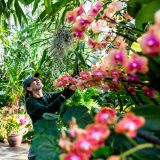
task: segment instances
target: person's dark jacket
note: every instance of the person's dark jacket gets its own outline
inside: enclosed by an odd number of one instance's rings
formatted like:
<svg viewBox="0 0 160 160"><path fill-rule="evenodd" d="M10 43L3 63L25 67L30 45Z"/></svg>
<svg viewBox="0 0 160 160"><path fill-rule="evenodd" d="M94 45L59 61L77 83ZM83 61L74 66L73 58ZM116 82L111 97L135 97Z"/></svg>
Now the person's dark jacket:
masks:
<svg viewBox="0 0 160 160"><path fill-rule="evenodd" d="M43 97L39 98L32 97L28 97L26 100L26 108L27 112L29 115L31 119L33 124L38 120L43 119L42 117L44 113L53 113L57 112L60 108L60 107L65 100L63 96L61 96L62 91L57 93L45 93L44 92Z"/></svg>

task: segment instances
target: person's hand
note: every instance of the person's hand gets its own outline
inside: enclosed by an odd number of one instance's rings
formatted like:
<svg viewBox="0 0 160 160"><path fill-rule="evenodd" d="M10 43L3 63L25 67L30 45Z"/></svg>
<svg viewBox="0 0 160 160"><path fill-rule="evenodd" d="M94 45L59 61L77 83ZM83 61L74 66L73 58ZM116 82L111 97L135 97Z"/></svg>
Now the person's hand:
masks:
<svg viewBox="0 0 160 160"><path fill-rule="evenodd" d="M65 87L62 93L62 94L65 98L69 98L73 95L75 91L71 89L68 87L66 87L66 89Z"/></svg>

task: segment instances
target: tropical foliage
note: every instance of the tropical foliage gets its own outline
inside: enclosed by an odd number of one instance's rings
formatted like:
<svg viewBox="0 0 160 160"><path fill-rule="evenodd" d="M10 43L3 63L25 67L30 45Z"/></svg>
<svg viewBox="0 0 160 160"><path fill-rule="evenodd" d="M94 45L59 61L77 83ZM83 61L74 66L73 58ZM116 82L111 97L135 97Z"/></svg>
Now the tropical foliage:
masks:
<svg viewBox="0 0 160 160"><path fill-rule="evenodd" d="M160 78L159 74L160 60L159 62L160 42L160 5L159 0L130 0L116 1L118 0L100 1L73 1L59 0L55 1L47 0L2 0L0 3L0 16L1 20L0 31L0 37L3 55L0 62L1 90L0 105L13 106L24 103L24 98L22 86L22 82L25 76L36 71L40 72L46 90L51 91L63 88L69 85L71 89L76 90L75 94L64 104L60 112L58 119L49 114L44 115L44 120L37 121L32 146L37 160L41 159L46 160L54 159L71 160L75 159L82 160L92 159L123 160L143 160L160 159L160 130L159 126L160 120L160 98L159 94L160 88L159 82ZM55 85L51 88L52 83Z"/></svg>

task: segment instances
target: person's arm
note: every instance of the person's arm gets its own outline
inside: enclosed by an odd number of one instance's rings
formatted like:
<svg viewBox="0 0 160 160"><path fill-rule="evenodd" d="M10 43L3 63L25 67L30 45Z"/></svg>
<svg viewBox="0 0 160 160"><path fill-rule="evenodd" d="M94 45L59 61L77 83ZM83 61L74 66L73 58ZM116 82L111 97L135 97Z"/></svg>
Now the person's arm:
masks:
<svg viewBox="0 0 160 160"><path fill-rule="evenodd" d="M44 105L40 103L36 100L32 98L28 99L26 102L26 107L28 114L33 115L31 116L42 117L43 113L54 113L59 110L59 109L61 105L65 100L65 98L64 97L60 95L58 98L57 98L52 102L48 105Z"/></svg>
<svg viewBox="0 0 160 160"><path fill-rule="evenodd" d="M63 89L65 90L58 92L52 92L46 93L48 97L51 101L54 101L57 97L61 95L64 99L68 99L69 98L74 94L75 90L70 89L69 86L65 88Z"/></svg>
<svg viewBox="0 0 160 160"><path fill-rule="evenodd" d="M50 96L51 101L53 101L57 98L62 94L62 91L58 92L50 92L48 93Z"/></svg>

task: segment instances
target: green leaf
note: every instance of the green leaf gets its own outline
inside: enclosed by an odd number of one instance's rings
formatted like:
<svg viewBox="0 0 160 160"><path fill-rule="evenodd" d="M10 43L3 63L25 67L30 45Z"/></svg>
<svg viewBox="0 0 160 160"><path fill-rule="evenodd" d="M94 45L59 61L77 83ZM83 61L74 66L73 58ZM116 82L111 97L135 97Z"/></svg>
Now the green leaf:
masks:
<svg viewBox="0 0 160 160"><path fill-rule="evenodd" d="M36 22L41 21L43 22L46 18L46 10L44 10L44 12L43 10L37 19Z"/></svg>
<svg viewBox="0 0 160 160"><path fill-rule="evenodd" d="M20 6L19 5L18 0L15 0L15 1L14 5L16 14L18 18L18 19L20 26L22 21L22 17L21 10L22 10Z"/></svg>
<svg viewBox="0 0 160 160"><path fill-rule="evenodd" d="M47 50L46 48L43 52L42 58L41 59L39 63L38 70L43 69L41 68L46 59L47 54Z"/></svg>
<svg viewBox="0 0 160 160"><path fill-rule="evenodd" d="M49 135L47 134L57 137L59 135L59 131L55 120L47 120L43 119L38 121L37 121L34 126L34 130L36 134L45 134Z"/></svg>
<svg viewBox="0 0 160 160"><path fill-rule="evenodd" d="M51 6L52 2L51 0L44 0L45 7L47 8Z"/></svg>
<svg viewBox="0 0 160 160"><path fill-rule="evenodd" d="M150 130L156 131L160 131L160 106L150 105L146 106L140 106L134 109L133 110L133 111L136 115L143 116L145 119L146 120L144 128Z"/></svg>
<svg viewBox="0 0 160 160"><path fill-rule="evenodd" d="M2 10L0 5L0 19L2 15Z"/></svg>
<svg viewBox="0 0 160 160"><path fill-rule="evenodd" d="M50 14L52 10L52 1L50 0L44 0L44 2L46 10L47 13Z"/></svg>
<svg viewBox="0 0 160 160"><path fill-rule="evenodd" d="M50 20L50 22L48 24L46 28L50 28L50 27L54 22L55 17L53 16Z"/></svg>
<svg viewBox="0 0 160 160"><path fill-rule="evenodd" d="M82 53L83 52L76 52L79 59L84 66L87 66L83 56Z"/></svg>
<svg viewBox="0 0 160 160"><path fill-rule="evenodd" d="M67 109L67 110L64 114L62 119L67 123L70 121L71 121L72 117L76 118L77 123L79 126L79 127L83 128L88 124L92 122L92 119L89 113L88 114L88 109L86 107L82 106L72 106L71 108Z"/></svg>
<svg viewBox="0 0 160 160"><path fill-rule="evenodd" d="M22 15L24 20L26 23L27 25L28 23L28 21L23 11L22 10Z"/></svg>
<svg viewBox="0 0 160 160"><path fill-rule="evenodd" d="M142 50L139 43L135 42L133 42L131 46L131 48L135 50L137 52L141 52Z"/></svg>
<svg viewBox="0 0 160 160"><path fill-rule="evenodd" d="M24 6L26 4L25 0L19 0Z"/></svg>
<svg viewBox="0 0 160 160"><path fill-rule="evenodd" d="M137 154L140 158L140 159L147 160L160 160L160 150L157 148L158 149L154 148L150 148L148 149L144 149L139 151Z"/></svg>
<svg viewBox="0 0 160 160"><path fill-rule="evenodd" d="M75 52L82 64L86 67L87 65L85 60L83 56L85 43L81 42L80 42L77 47L76 50L76 52Z"/></svg>
<svg viewBox="0 0 160 160"><path fill-rule="evenodd" d="M8 0L7 5L7 6L9 10L12 4L13 0Z"/></svg>
<svg viewBox="0 0 160 160"><path fill-rule="evenodd" d="M160 66L159 60L160 62L160 57L158 56L153 56L155 57L151 57L147 60L149 60L149 64L148 64L150 69L148 73L147 72L148 79L150 82L150 86L157 90L158 91L160 91L160 82L159 84L160 78L160 74L159 70Z"/></svg>
<svg viewBox="0 0 160 160"><path fill-rule="evenodd" d="M23 139L30 139L32 136L33 138L34 132L35 131L31 130L29 131L25 134L23 135Z"/></svg>
<svg viewBox="0 0 160 160"><path fill-rule="evenodd" d="M36 0L26 0L25 4L26 2L26 5L32 4L31 3L34 1Z"/></svg>
<svg viewBox="0 0 160 160"><path fill-rule="evenodd" d="M158 1L154 1L150 3L141 8L139 12L137 13L136 18L136 26L141 29L142 29L142 25L146 23L151 22L151 24L154 20L154 15L156 11L160 9L160 2Z"/></svg>
<svg viewBox="0 0 160 160"><path fill-rule="evenodd" d="M34 0L19 0L22 4L26 6L32 3Z"/></svg>
<svg viewBox="0 0 160 160"><path fill-rule="evenodd" d="M130 0L129 2L128 0L127 9L127 10L129 14L130 15L135 18L136 16L136 15L141 8L141 4L135 0Z"/></svg>
<svg viewBox="0 0 160 160"><path fill-rule="evenodd" d="M62 0L64 1L61 0L59 1L58 1L53 4L52 5L52 10L51 14L52 18L53 16L57 16L56 15L61 9L67 5L68 1L66 0Z"/></svg>
<svg viewBox="0 0 160 160"><path fill-rule="evenodd" d="M96 158L105 157L106 158L110 156L111 154L111 147L107 146L103 147L99 147L98 150L97 150L93 153L93 157L98 157Z"/></svg>
<svg viewBox="0 0 160 160"><path fill-rule="evenodd" d="M2 9L4 12L6 8L6 4L4 0L1 0L0 3L1 7L2 5Z"/></svg>
<svg viewBox="0 0 160 160"><path fill-rule="evenodd" d="M59 154L60 152L57 146L56 140L54 136L48 135L39 135L37 136L33 139L32 148L36 155L36 160L58 160Z"/></svg>
<svg viewBox="0 0 160 160"><path fill-rule="evenodd" d="M113 131L107 140L108 144L111 144L113 150L116 151L117 149L117 152L120 148L120 152L122 152L126 150L126 148L130 148L133 147L129 140L128 139L125 135L117 134Z"/></svg>
<svg viewBox="0 0 160 160"><path fill-rule="evenodd" d="M147 4L151 2L151 0L129 0L127 4L127 10L130 15L135 18L140 9ZM155 1L160 1L158 0L152 0L152 2Z"/></svg>
<svg viewBox="0 0 160 160"><path fill-rule="evenodd" d="M8 12L5 11L6 7L6 4L4 0L1 1L1 0L0 1L0 19L3 14L6 15ZM4 20L4 22L5 22L5 21Z"/></svg>
<svg viewBox="0 0 160 160"><path fill-rule="evenodd" d="M64 6L59 12L57 16L57 19L55 24L55 28L57 28L57 30L62 23L63 25L65 21L64 17L65 19L65 12L66 14Z"/></svg>
<svg viewBox="0 0 160 160"><path fill-rule="evenodd" d="M22 22L22 16L24 20L27 24L28 23L27 19L23 11L18 2L18 0L15 0L14 6L15 8L16 14L18 18L19 23L21 26Z"/></svg>
<svg viewBox="0 0 160 160"><path fill-rule="evenodd" d="M54 3L50 5L50 2L46 0L44 2L46 3L45 10L42 12L37 20L37 21L41 21L44 22L47 18L48 20L48 16L51 20L51 17L55 17L54 18L56 17L58 12L64 7L65 7L68 2L68 0L61 0L57 1Z"/></svg>
<svg viewBox="0 0 160 160"><path fill-rule="evenodd" d="M40 1L41 0L35 0L34 3L32 13L33 15L34 13L38 7L38 5Z"/></svg>

